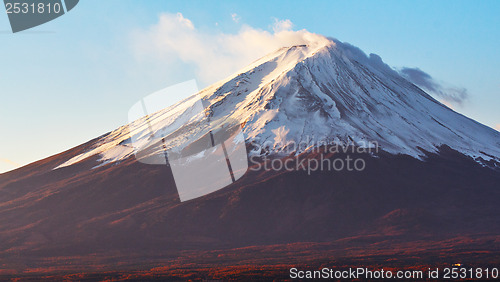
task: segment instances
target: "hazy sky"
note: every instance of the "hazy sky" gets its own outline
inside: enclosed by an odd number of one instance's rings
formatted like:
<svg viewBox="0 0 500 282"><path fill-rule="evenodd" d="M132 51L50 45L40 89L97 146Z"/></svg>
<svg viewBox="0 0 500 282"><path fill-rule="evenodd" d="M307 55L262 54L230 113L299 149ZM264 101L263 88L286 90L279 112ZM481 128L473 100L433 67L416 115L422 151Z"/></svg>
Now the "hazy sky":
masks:
<svg viewBox="0 0 500 282"><path fill-rule="evenodd" d="M354 45L366 52L378 54L386 63L411 75L423 74L432 77L431 87L460 96L460 101L446 101L456 110L489 126L500 128L500 51L500 1L269 1L170 1L82 0L73 10L58 19L25 32L12 35L6 14L0 12L0 165L0 172L64 151L127 123L127 114L129 107L146 95L170 85L196 78L199 86L203 87L248 64L280 44L282 30L303 30L336 38Z"/></svg>

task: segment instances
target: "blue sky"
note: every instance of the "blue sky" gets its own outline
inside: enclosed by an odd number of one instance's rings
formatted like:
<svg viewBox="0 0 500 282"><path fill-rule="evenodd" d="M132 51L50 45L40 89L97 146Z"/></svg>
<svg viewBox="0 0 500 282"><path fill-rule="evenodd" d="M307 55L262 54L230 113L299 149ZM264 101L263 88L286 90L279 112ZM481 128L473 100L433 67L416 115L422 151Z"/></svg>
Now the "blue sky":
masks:
<svg viewBox="0 0 500 282"><path fill-rule="evenodd" d="M307 31L333 37L361 48L364 52L379 54L388 65L398 68L408 67L421 69L443 84L467 90L468 98L460 105L451 105L458 111L491 127L500 126L500 72L498 68L500 57L500 1L197 1L81 0L79 4L67 14L53 21L25 32L12 35L5 12L0 12L0 93L1 97L0 110L0 172L64 151L127 123L127 113L130 106L146 95L173 84L196 78L201 86L206 86L223 73L207 71L208 64L202 65L181 50L166 51L147 48L154 42L161 15L167 15L165 21L178 19L178 13L191 24L200 38L225 38L242 36L242 30L251 30L272 39L276 23L293 23L293 29ZM237 66L252 62L260 50L246 50L246 57L239 57L226 66L226 72ZM213 49L216 43L199 47L195 51ZM238 50L226 50L230 56Z"/></svg>

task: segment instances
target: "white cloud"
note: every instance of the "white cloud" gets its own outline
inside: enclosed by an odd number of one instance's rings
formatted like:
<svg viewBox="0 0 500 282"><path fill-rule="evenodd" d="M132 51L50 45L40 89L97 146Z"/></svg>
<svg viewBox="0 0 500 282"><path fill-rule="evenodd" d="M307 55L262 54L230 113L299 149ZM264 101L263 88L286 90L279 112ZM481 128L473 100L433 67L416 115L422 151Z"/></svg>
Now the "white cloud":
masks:
<svg viewBox="0 0 500 282"><path fill-rule="evenodd" d="M16 168L20 167L21 165L15 162L8 159L2 158L0 158L0 173L6 172Z"/></svg>
<svg viewBox="0 0 500 282"><path fill-rule="evenodd" d="M232 16L231 17L234 22L237 23L239 22L241 18L238 14L234 13L230 15Z"/></svg>
<svg viewBox="0 0 500 282"><path fill-rule="evenodd" d="M287 31L292 30L293 26L293 23L289 20L288 19L284 20L274 19L273 30L276 33L278 33L282 31Z"/></svg>
<svg viewBox="0 0 500 282"><path fill-rule="evenodd" d="M295 31L291 30L293 23L289 20L275 20L272 28L274 32L258 29L244 24L236 34L226 33L216 30L197 29L190 20L186 18L180 13L174 14L165 13L160 15L158 23L146 29L134 31L131 38L135 56L140 60L150 59L167 67L180 62L194 66L197 77L203 83L212 83L234 73L257 59L281 47L303 44L324 40L323 36L317 35L304 30Z"/></svg>
<svg viewBox="0 0 500 282"><path fill-rule="evenodd" d="M497 124L495 127L496 130L500 131L500 124Z"/></svg>
<svg viewBox="0 0 500 282"><path fill-rule="evenodd" d="M0 158L0 162L10 165L14 167L17 167L21 165L17 163L8 159L2 158L1 160Z"/></svg>
<svg viewBox="0 0 500 282"><path fill-rule="evenodd" d="M193 24L190 20L183 17L182 13L177 13L175 17L175 21L176 21L182 26L192 30L193 28L194 30L194 26Z"/></svg>

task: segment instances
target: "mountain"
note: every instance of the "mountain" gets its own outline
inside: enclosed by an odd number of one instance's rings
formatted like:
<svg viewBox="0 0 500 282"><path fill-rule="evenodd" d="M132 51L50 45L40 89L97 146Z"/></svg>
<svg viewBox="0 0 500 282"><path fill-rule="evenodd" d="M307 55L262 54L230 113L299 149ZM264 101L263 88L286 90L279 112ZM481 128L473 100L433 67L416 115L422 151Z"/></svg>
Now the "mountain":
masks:
<svg viewBox="0 0 500 282"><path fill-rule="evenodd" d="M341 42L325 39L310 45L301 45L283 48L258 60L232 77L217 83L201 91L198 95L156 113L148 118L154 121L156 131L173 131L168 127L175 125L175 119L183 112L193 107L193 100L199 97L208 104L213 120L225 120L229 118L245 125L244 130L246 141L266 145L276 151L289 142L303 143L306 148L310 145L320 144L330 140L340 144L352 143L362 146L374 141L380 144L382 150L395 154L405 154L417 157L425 156L426 152L437 152L440 146L446 145L476 159L500 160L500 133L455 112L437 101L419 88L407 81L375 55L368 57L357 48ZM113 162L129 157L133 152L133 148L122 143L132 135L138 141L147 136L146 117L127 126L121 127L100 139L94 149L77 156L60 166L66 166L100 153L102 162ZM186 139L185 135L167 138L167 147L173 147L178 139ZM193 128L181 134L188 135L197 135L204 128Z"/></svg>
<svg viewBox="0 0 500 282"><path fill-rule="evenodd" d="M328 258L385 258L393 256L444 260L453 257L498 260L500 252L500 208L498 204L500 181L500 133L449 109L393 70L376 55L367 56L358 48L336 40L323 38L308 44L282 48L256 61L236 74L209 87L182 101L67 151L0 176L0 262L7 273L49 269L111 269L115 266L134 268L138 265L152 266L164 263L222 264L304 262ZM247 151L253 161L243 177L223 189L186 202L180 202L174 177L169 166L149 165L137 159L134 154L137 144L160 144L148 153L155 154L165 150L184 152L191 144L211 135L211 127L199 125L208 117L215 126L230 122L241 125ZM254 160L266 163L273 159L313 160L323 158L333 160L350 155L363 161L366 167L361 171L339 171L263 170ZM376 151L330 151L324 156L313 148L338 146L369 149L376 145ZM205 107L200 113L195 111L199 99ZM304 145L290 150L291 143Z"/></svg>

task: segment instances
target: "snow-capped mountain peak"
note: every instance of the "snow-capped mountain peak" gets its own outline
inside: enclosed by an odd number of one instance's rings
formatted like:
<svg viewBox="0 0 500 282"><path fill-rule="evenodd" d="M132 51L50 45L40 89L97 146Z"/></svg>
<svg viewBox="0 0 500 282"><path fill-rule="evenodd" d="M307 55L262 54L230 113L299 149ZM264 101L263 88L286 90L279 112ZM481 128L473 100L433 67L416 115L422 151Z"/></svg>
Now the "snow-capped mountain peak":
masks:
<svg viewBox="0 0 500 282"><path fill-rule="evenodd" d="M156 131L168 132L165 147L169 149L183 146L183 141L206 133L210 128L195 125L209 114L212 124L221 124L230 119L242 124L246 142L264 145L274 152L291 142L311 145L329 143L348 144L353 142L359 146L376 143L380 145L380 149L393 154L406 154L420 159L426 152L437 152L442 145L446 145L458 151L475 158L500 160L500 133L451 110L408 81L387 65L376 55L367 56L358 48L334 39L321 38L309 44L284 47L256 61L235 74L204 89L195 95L161 111L115 130L99 139L90 150L69 160L57 167L64 167L97 154L101 155L100 165L121 160L134 154L134 148L128 140L144 140L152 138L147 133L152 125ZM203 111L194 114L195 103L201 99L206 107ZM189 112L190 118L186 121L185 116Z"/></svg>

